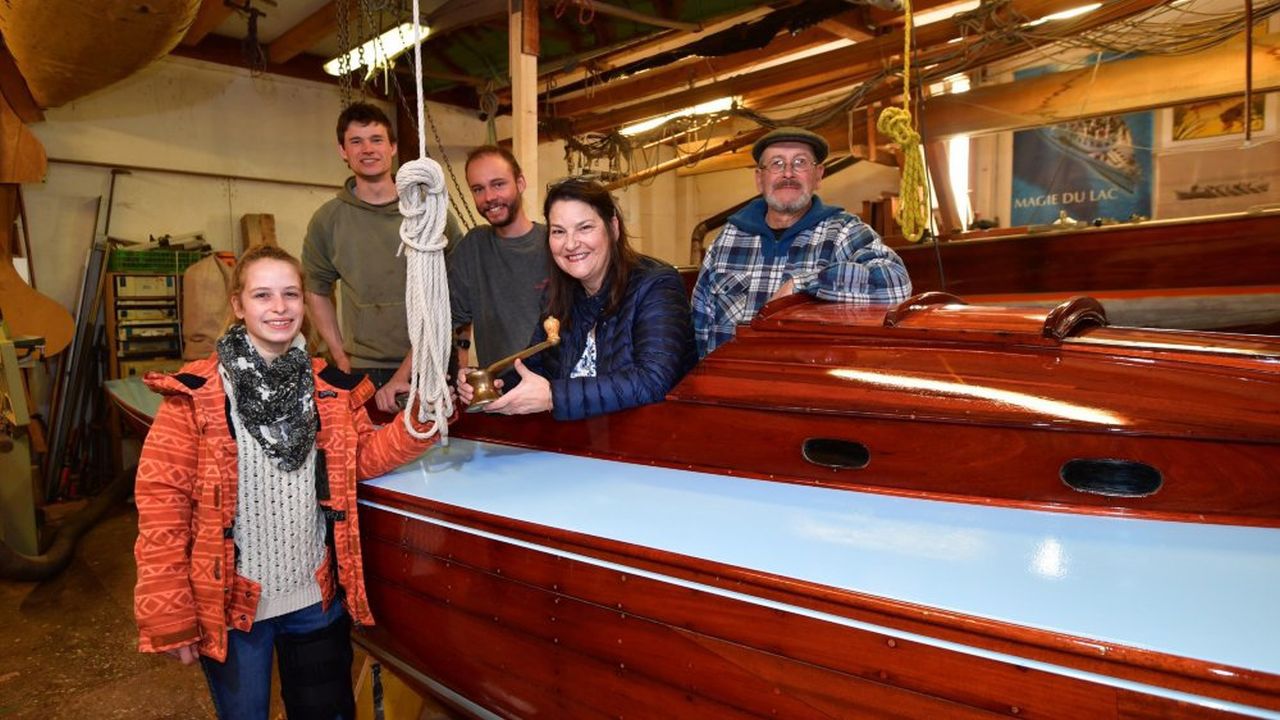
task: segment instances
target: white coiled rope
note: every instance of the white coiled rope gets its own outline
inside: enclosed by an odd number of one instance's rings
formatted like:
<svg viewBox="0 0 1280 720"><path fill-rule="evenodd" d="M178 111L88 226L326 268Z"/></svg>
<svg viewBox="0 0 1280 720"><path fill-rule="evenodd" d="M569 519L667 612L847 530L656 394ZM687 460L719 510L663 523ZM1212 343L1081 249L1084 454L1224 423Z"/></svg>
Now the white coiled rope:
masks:
<svg viewBox="0 0 1280 720"><path fill-rule="evenodd" d="M443 233L447 215L448 200L442 168L434 159L424 157L404 164L395 177L402 217L400 253L406 257L407 274L405 295L409 336L412 347L412 375L408 408L417 400L417 422L434 421L434 427L425 433L416 430L407 411L403 421L412 436L424 439L439 432L443 442L447 437L447 421L453 411L451 394L447 379L451 332L449 293L444 258L447 241Z"/></svg>
<svg viewBox="0 0 1280 720"><path fill-rule="evenodd" d="M412 370L409 399L403 420L410 435L424 440L438 433L442 443L447 445L448 419L453 413L453 403L447 376L452 337L449 295L444 256L447 241L443 233L448 213L448 197L441 166L425 154L424 107L419 29L419 2L413 1L414 46L419 150L419 158L402 165L395 177L402 217L400 254L406 256L407 272L405 295L409 337L412 348ZM411 418L416 401L417 423L433 422L433 427L425 433L417 430Z"/></svg>

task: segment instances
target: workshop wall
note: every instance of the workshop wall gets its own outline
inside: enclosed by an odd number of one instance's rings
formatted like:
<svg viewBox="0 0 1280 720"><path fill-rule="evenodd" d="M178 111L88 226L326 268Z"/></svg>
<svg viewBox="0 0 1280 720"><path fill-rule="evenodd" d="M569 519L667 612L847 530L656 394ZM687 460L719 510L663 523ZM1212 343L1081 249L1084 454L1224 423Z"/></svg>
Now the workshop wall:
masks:
<svg viewBox="0 0 1280 720"><path fill-rule="evenodd" d="M349 172L337 153L333 126L342 103L336 85L269 75L253 77L246 70L170 56L116 85L46 113L47 121L32 126L51 160L44 184L23 186L32 238L36 282L42 292L73 308L82 279L84 261L96 232L135 242L166 234L178 238L199 232L216 250L234 250L240 242L240 217L247 213L273 213L279 245L298 254L310 214L336 191ZM473 138L484 137L484 124L463 111L432 107L450 159L459 165ZM108 208L112 166L132 169L116 177L114 200ZM381 103L393 118L392 107Z"/></svg>

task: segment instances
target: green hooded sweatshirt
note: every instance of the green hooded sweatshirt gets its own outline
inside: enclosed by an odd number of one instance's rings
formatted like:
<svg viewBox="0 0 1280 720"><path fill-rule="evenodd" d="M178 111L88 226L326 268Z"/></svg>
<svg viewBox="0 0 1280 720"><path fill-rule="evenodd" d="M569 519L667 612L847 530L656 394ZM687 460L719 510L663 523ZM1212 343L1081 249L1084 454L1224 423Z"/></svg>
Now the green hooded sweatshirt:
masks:
<svg viewBox="0 0 1280 720"><path fill-rule="evenodd" d="M397 201L380 206L367 203L354 196L355 180L352 176L338 193L315 212L310 220L303 246L302 262L309 291L332 297L335 283L342 281L341 320L345 350L354 367L375 368L397 367L410 351L405 307L406 259L397 256L401 218Z"/></svg>

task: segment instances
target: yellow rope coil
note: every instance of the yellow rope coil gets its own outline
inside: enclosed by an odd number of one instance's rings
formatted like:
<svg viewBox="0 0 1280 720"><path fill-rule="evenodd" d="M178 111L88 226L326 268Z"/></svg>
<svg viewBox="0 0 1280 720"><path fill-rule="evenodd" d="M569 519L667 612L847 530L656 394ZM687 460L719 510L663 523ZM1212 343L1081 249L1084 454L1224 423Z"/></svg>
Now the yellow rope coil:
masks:
<svg viewBox="0 0 1280 720"><path fill-rule="evenodd" d="M920 147L920 134L914 129L910 112L904 108L886 107L877 120L877 129L892 139L902 151L903 164L900 185L900 206L896 217L905 237L912 242L919 242L927 223L929 208Z"/></svg>
<svg viewBox="0 0 1280 720"><path fill-rule="evenodd" d="M903 104L902 108L886 107L877 119L877 129L895 142L901 150L903 161L900 185L900 206L896 217L904 235L910 242L919 242L927 225L930 208L920 145L921 137L914 127L913 119L909 109L911 94L911 42L913 23L910 0L903 0L904 14L903 89Z"/></svg>

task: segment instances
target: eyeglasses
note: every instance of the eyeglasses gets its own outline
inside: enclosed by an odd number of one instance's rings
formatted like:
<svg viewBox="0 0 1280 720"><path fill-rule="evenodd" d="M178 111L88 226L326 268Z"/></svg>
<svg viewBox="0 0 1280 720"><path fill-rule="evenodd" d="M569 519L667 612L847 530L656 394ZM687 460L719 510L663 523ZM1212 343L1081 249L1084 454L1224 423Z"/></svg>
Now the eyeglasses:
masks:
<svg viewBox="0 0 1280 720"><path fill-rule="evenodd" d="M819 164L805 156L794 157L789 164L781 157L777 157L766 163L759 166L762 169L773 175L778 175L782 174L787 166L789 165L793 174L798 175L807 173L813 170Z"/></svg>

